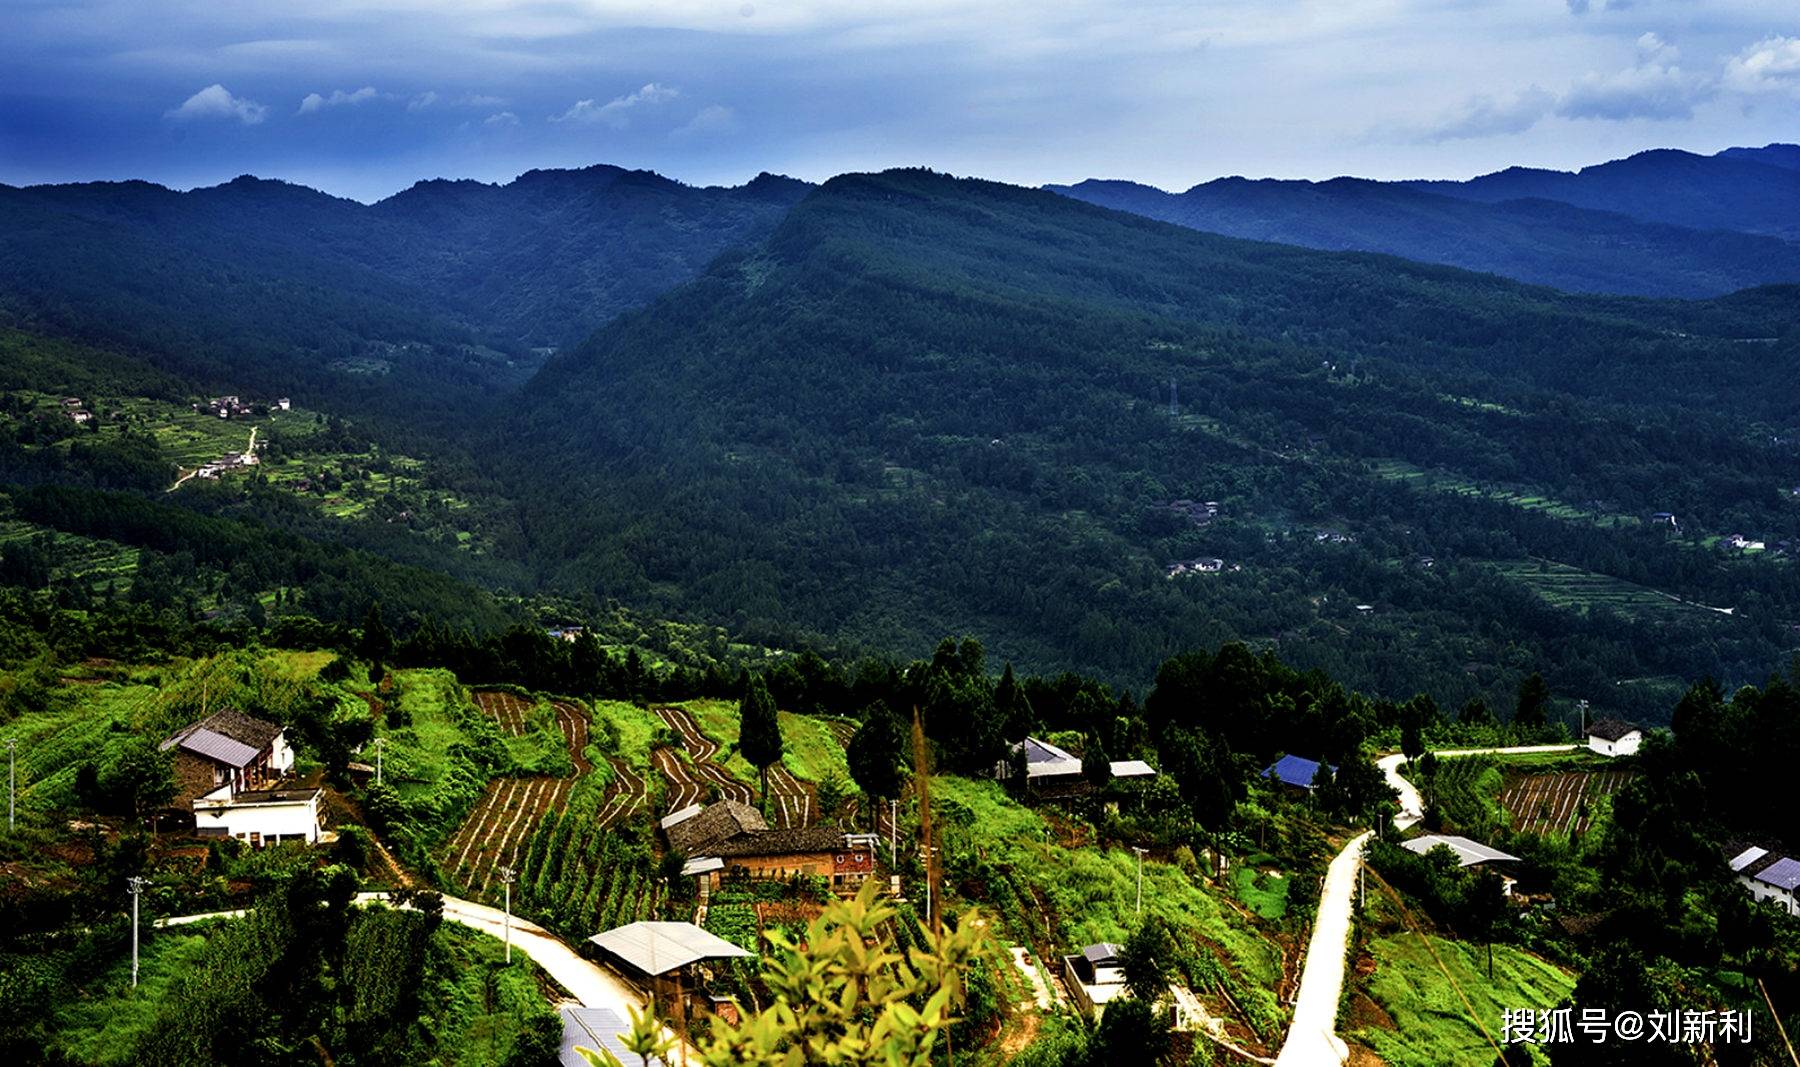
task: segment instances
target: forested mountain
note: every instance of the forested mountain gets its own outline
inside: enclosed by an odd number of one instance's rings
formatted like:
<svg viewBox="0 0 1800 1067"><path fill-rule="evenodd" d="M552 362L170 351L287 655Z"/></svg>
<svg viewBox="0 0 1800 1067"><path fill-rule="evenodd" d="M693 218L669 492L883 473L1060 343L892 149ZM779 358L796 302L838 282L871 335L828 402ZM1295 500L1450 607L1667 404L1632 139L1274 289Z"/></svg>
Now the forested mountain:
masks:
<svg viewBox="0 0 1800 1067"><path fill-rule="evenodd" d="M501 187L469 182L426 182L372 206L294 185L245 177L220 186L179 193L144 181L0 189L0 309L45 327L136 350L223 389L249 370L267 387L364 396L365 406L418 406L520 380L540 358L529 350L576 340L613 315L693 276L725 246L765 234L807 186L769 175L733 189L688 187L650 173L600 166L577 171L533 171Z"/></svg>
<svg viewBox="0 0 1800 1067"><path fill-rule="evenodd" d="M1573 291L1658 296L1712 296L1764 283L1800 281L1800 244L1765 235L1690 228L1632 218L1610 208L1595 210L1541 198L1481 202L1400 184L1345 178L1321 182L1234 178L1217 179L1176 194L1132 182L1091 180L1049 189L1083 201L1214 233L1321 249L1373 251L1481 271Z"/></svg>
<svg viewBox="0 0 1800 1067"><path fill-rule="evenodd" d="M545 366L488 442L509 467L544 580L774 636L816 633L909 651L946 629L978 633L1004 656L1138 681L1170 652L1240 635L1384 694L1429 689L1442 701L1506 694L1526 662L1543 665L1558 689L1651 714L1675 675L1758 676L1790 642L1800 591L1785 562L1729 557L1701 535L1726 527L1794 528L1792 437L1745 434L1747 417L1779 429L1795 427L1796 291L1771 288L1703 304L1584 298L1380 256L1322 253L1201 234L1036 191L908 171L838 177L812 194L760 246L724 257L702 276ZM1611 591L1602 597L1556 596L1554 578L1572 572ZM1174 562L1218 557L1223 570L1169 577ZM1170 502L1211 500L1219 510L1200 521ZM1682 533L1647 521L1661 510L1681 511Z"/></svg>
<svg viewBox="0 0 1800 1067"><path fill-rule="evenodd" d="M1790 163L1792 146L1774 145L1709 156L1668 149L1653 150L1571 172L1515 167L1464 181L1419 181L1402 183L1411 187L1476 201L1495 202L1531 198L1555 200L1594 210L1616 212L1646 220L1706 230L1726 229L1800 239L1800 172Z"/></svg>

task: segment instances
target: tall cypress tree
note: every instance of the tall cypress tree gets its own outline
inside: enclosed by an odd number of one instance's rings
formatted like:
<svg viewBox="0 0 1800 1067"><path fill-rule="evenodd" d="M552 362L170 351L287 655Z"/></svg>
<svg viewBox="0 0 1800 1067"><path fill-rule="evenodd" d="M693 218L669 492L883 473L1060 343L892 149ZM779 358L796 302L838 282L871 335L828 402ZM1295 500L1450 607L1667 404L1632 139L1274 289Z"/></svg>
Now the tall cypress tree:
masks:
<svg viewBox="0 0 1800 1067"><path fill-rule="evenodd" d="M783 745L775 702L760 675L750 675L747 679L739 709L740 721L739 750L751 764L757 767L761 777L762 794L766 801L768 768L783 757Z"/></svg>

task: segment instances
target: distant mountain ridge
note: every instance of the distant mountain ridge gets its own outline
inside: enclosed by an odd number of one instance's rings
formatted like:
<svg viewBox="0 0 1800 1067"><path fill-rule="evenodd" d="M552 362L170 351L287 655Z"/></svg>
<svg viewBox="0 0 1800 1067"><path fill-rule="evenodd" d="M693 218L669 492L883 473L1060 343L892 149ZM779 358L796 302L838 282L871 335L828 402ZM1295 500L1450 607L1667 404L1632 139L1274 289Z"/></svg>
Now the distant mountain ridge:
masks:
<svg viewBox="0 0 1800 1067"><path fill-rule="evenodd" d="M1800 280L1800 198L1800 145L1771 145L1758 149L1731 149L1712 157L1660 150L1570 173L1516 168L1462 182L1381 182L1347 177L1322 181L1221 178L1176 194L1128 181L1095 180L1046 187L1065 196L1209 232L1333 251L1374 251L1491 273L1573 291L1652 296L1708 297L1756 285Z"/></svg>
<svg viewBox="0 0 1800 1067"><path fill-rule="evenodd" d="M170 346L244 356L235 338L254 334L260 349L352 354L360 342L452 341L500 346L510 351L575 342L620 311L640 304L695 275L727 246L766 234L811 186L767 174L736 188L688 186L649 172L599 165L579 170L533 170L506 184L428 180L370 206L286 182L248 177L183 193L143 181L0 188L0 281L15 308L80 331L115 331L135 344L166 335Z"/></svg>

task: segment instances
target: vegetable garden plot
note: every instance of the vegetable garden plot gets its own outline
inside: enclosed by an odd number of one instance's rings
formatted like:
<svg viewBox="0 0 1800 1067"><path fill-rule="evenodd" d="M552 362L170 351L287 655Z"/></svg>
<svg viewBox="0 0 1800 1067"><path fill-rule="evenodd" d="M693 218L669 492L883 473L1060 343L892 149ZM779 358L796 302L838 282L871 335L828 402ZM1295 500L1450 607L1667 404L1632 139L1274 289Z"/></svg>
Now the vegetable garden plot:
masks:
<svg viewBox="0 0 1800 1067"><path fill-rule="evenodd" d="M774 803L771 807L771 814L775 816L778 827L783 829L804 827L813 823L817 807L811 787L798 779L779 762L769 767L768 778L769 790Z"/></svg>
<svg viewBox="0 0 1800 1067"><path fill-rule="evenodd" d="M1591 827L1595 809L1601 800L1618 792L1630 777L1630 772L1619 770L1603 770L1590 772L1570 771L1529 774L1509 783L1502 791L1499 802L1512 819L1514 829L1538 833L1584 833Z"/></svg>
<svg viewBox="0 0 1800 1067"><path fill-rule="evenodd" d="M665 891L650 850L594 822L550 810L537 820L522 851L515 901L522 912L573 940L632 922L656 918Z"/></svg>

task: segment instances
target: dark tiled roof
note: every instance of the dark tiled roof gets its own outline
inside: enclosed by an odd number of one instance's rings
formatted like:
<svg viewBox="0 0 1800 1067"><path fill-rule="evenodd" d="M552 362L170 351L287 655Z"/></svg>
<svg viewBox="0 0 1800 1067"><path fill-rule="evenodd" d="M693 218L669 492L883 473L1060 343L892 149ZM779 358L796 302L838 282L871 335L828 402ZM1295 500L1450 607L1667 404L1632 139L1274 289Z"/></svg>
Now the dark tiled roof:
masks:
<svg viewBox="0 0 1800 1067"><path fill-rule="evenodd" d="M831 827L812 827L748 832L714 844L704 849L707 854L723 857L752 857L842 851L844 847L844 833Z"/></svg>
<svg viewBox="0 0 1800 1067"><path fill-rule="evenodd" d="M740 802L727 800L709 805L697 815L667 828L665 832L673 849L689 856L715 853L714 845L742 834L768 830L767 823L757 810Z"/></svg>
<svg viewBox="0 0 1800 1067"><path fill-rule="evenodd" d="M1640 728L1634 724L1618 719L1609 718L1596 721L1588 726L1587 735L1591 737L1597 737L1610 742L1616 742L1633 732L1638 732Z"/></svg>

